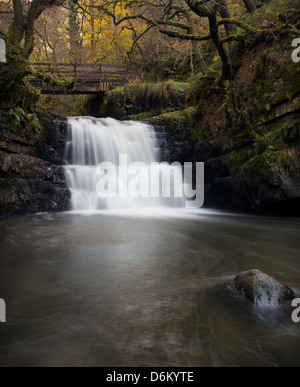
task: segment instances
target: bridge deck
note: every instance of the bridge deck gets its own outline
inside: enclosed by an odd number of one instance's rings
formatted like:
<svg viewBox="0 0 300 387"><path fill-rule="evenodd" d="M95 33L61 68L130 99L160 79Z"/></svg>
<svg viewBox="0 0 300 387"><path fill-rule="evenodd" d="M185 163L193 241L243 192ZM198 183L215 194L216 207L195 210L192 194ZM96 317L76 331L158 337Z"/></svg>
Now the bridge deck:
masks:
<svg viewBox="0 0 300 387"><path fill-rule="evenodd" d="M65 88L57 86L50 86L41 80L34 78L30 78L30 81L33 85L41 90L42 94L97 94L100 92L107 91L114 87L123 85L126 83L128 76L128 67L124 65L92 64L70 64L32 63L32 65L36 71L43 73L50 74L54 79L64 81L75 79L75 87L71 90L66 90Z"/></svg>

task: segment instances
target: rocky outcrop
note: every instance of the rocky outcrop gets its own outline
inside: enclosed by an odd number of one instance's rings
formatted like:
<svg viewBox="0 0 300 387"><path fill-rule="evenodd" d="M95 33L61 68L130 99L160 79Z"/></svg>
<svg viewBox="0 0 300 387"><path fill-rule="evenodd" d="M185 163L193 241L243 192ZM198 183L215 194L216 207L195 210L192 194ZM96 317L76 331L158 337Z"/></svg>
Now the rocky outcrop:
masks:
<svg viewBox="0 0 300 387"><path fill-rule="evenodd" d="M170 122L155 119L150 119L144 122L149 124L153 126L160 149L161 162L167 161L168 163L178 162L182 163L190 161L193 149L189 141L173 138L169 129Z"/></svg>
<svg viewBox="0 0 300 387"><path fill-rule="evenodd" d="M21 214L54 211L64 211L70 208L70 193L65 181L64 171L62 166L64 161L64 153L67 136L67 123L65 119L56 118L50 115L45 115L40 118L44 126L42 134L35 134L30 136L23 134L15 134L10 130L0 130L0 215L15 214Z"/></svg>
<svg viewBox="0 0 300 387"><path fill-rule="evenodd" d="M256 305L260 306L277 307L291 302L296 296L294 292L287 286L258 270L252 270L239 273L234 280L230 282L229 287L232 292L237 296L244 301Z"/></svg>
<svg viewBox="0 0 300 387"><path fill-rule="evenodd" d="M180 111L167 113L146 120L151 124L164 126L170 154L170 161L192 161L205 162L205 206L230 210L249 211L279 215L300 216L300 73L297 65L291 61L289 40L285 44L281 41L271 39L267 42L259 43L239 56L239 63L236 67L234 82L218 85L214 82L206 80L198 80L186 101L192 105Z"/></svg>
<svg viewBox="0 0 300 387"><path fill-rule="evenodd" d="M46 114L48 115L43 115L42 120L44 129L39 139L36 144L34 154L37 157L50 163L60 166L64 164L65 160L65 151L66 143L68 135L67 120L66 118L55 117L50 114Z"/></svg>

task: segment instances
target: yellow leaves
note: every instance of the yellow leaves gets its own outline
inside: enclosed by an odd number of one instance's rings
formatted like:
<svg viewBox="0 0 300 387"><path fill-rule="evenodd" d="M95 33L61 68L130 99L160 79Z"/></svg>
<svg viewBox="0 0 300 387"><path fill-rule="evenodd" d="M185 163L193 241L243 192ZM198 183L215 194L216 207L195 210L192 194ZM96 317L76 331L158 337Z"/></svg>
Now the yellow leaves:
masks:
<svg viewBox="0 0 300 387"><path fill-rule="evenodd" d="M227 3L230 14L232 19L240 20L243 15L245 14L245 10L243 2L238 0L227 0Z"/></svg>
<svg viewBox="0 0 300 387"><path fill-rule="evenodd" d="M101 11L95 6L107 5L107 2L100 0L90 0L86 6L84 1L79 2L82 8L80 11L82 24L81 36L83 48L88 51L88 56L87 60L93 63L100 58L104 61L107 57L109 61L118 63L123 61L126 56L127 51L129 51L133 42L132 31L127 29L122 26L116 27L113 22L112 18ZM123 7L117 4L115 11L117 19L125 16L128 11L124 11Z"/></svg>

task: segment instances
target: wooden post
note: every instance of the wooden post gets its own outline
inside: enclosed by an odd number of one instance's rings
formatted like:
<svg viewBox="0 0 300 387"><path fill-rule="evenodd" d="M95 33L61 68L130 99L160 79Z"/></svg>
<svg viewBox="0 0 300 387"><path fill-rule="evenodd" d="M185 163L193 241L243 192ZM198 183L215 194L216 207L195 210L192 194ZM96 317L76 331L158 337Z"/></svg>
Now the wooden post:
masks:
<svg viewBox="0 0 300 387"><path fill-rule="evenodd" d="M77 64L74 64L73 66L74 80L75 80L74 85L74 89L77 89L77 82L78 78L77 69Z"/></svg>
<svg viewBox="0 0 300 387"><path fill-rule="evenodd" d="M5 63L6 61L6 41L4 39L0 38L0 62Z"/></svg>
<svg viewBox="0 0 300 387"><path fill-rule="evenodd" d="M100 63L99 68L99 84L98 91L101 92L102 90L102 66Z"/></svg>

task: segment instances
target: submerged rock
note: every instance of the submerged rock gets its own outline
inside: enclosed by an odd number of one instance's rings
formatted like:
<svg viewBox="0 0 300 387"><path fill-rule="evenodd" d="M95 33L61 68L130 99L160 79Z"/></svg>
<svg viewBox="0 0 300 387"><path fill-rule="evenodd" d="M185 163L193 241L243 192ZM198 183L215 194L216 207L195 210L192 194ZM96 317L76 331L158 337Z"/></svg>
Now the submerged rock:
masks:
<svg viewBox="0 0 300 387"><path fill-rule="evenodd" d="M258 270L250 270L238 274L230 284L230 289L237 295L245 301L254 304L254 305L275 307L286 304L296 298L295 293L287 286Z"/></svg>

